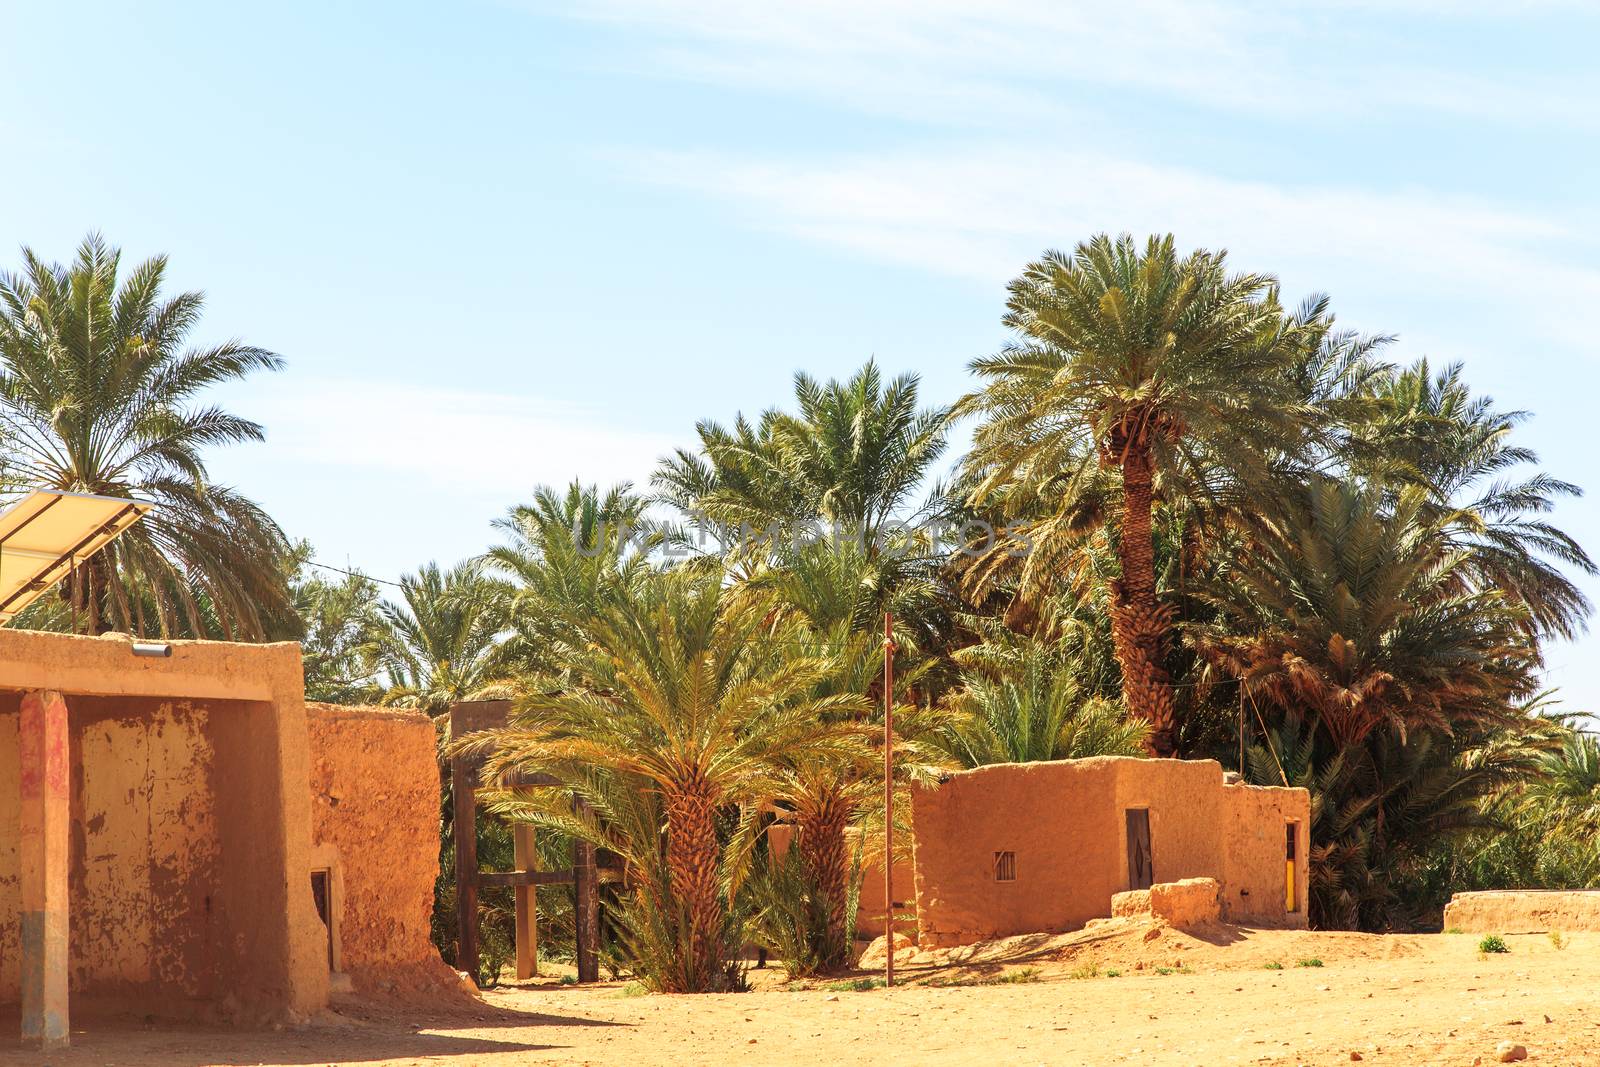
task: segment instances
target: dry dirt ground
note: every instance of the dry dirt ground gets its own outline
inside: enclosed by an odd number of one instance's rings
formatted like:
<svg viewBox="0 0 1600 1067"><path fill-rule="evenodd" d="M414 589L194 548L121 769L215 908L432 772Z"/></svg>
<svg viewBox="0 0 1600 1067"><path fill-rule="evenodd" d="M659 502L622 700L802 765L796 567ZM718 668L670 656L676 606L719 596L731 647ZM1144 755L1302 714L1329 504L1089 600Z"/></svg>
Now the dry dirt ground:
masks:
<svg viewBox="0 0 1600 1067"><path fill-rule="evenodd" d="M1077 934L1010 939L973 949L914 956L899 974L909 984L894 989L786 988L779 972L752 970L756 992L715 996L650 996L617 984L587 988L547 984L491 991L482 1005L449 1014L349 1003L313 1026L270 1033L159 1027L136 1021L85 1021L70 1053L49 1058L0 1050L0 1063L148 1067L267 1064L300 1065L726 1064L733 1061L807 1064L1026 1065L1041 1064L1308 1064L1457 1065L1492 1063L1501 1040L1525 1045L1532 1064L1600 1066L1600 934L1571 934L1560 949L1546 936L1510 936L1506 955L1480 955L1477 935L1380 936L1211 928L1188 932L1119 920Z"/></svg>

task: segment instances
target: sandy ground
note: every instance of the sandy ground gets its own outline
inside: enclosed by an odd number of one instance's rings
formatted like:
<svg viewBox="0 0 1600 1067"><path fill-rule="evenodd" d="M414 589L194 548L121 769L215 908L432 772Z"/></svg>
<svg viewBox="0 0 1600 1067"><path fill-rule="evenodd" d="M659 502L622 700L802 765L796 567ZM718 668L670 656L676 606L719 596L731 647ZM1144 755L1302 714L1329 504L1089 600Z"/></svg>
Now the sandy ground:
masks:
<svg viewBox="0 0 1600 1067"><path fill-rule="evenodd" d="M49 1058L0 1050L0 1063L145 1067L266 1064L299 1065L723 1064L737 1060L773 1063L964 1065L1103 1064L1336 1064L1360 1059L1375 1065L1463 1065L1494 1062L1497 1042L1525 1044L1532 1064L1600 1066L1600 934L1572 935L1560 950L1545 936L1508 936L1509 954L1481 956L1471 935L1377 936L1215 928L1188 933L1120 921L1073 935L1011 939L974 949L914 958L900 973L909 984L894 989L788 988L772 970L751 972L758 989L746 994L696 997L649 996L616 984L587 988L547 985L496 990L469 1013L446 1016L348 1002L314 1026L271 1033L159 1027L136 1021L86 1021L70 1053Z"/></svg>

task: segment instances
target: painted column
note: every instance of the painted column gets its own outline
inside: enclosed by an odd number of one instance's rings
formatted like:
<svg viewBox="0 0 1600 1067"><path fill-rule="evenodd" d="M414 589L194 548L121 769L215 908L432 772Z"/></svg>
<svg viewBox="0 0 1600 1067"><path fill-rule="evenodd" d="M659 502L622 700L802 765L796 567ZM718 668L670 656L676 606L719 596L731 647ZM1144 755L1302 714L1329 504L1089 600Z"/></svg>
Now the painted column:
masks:
<svg viewBox="0 0 1600 1067"><path fill-rule="evenodd" d="M47 1051L68 1046L68 905L69 791L70 774L68 712L60 692L34 690L22 696L19 725L20 789L21 959L21 1031L23 1043Z"/></svg>

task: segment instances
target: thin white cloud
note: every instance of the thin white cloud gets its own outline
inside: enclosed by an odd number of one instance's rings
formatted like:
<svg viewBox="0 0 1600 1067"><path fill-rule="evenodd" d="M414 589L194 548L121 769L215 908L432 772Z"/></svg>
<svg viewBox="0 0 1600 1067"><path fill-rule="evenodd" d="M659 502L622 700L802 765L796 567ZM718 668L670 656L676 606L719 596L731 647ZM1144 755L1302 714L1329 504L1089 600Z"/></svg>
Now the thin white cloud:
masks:
<svg viewBox="0 0 1600 1067"><path fill-rule="evenodd" d="M1600 272L1592 266L1597 248L1569 224L1473 198L1418 190L1381 192L1328 185L1291 186L1228 178L1090 153L1021 149L1001 144L966 144L912 152L762 161L711 153L653 154L635 160L639 179L669 183L731 204L751 224L853 251L867 258L999 284L1050 243L1068 243L1098 231L1174 232L1185 245L1230 248L1241 268L1275 269L1300 288L1385 287L1424 298L1492 299L1501 310L1514 306L1588 307L1600 299ZM1528 324L1564 341L1588 343L1587 325L1579 316L1542 316Z"/></svg>
<svg viewBox="0 0 1600 1067"><path fill-rule="evenodd" d="M1121 3L1068 3L1053 0L808 0L804 3L750 3L743 0L596 0L558 13L627 31L612 59L634 54L670 77L820 97L862 112L914 117L942 123L1025 122L1046 114L1092 121L1096 97L1070 98L1061 88L1074 85L1108 93L1135 90L1223 109L1288 117L1410 109L1533 123L1591 127L1596 120L1590 102L1600 85L1593 72L1494 71L1477 56L1468 76L1438 65L1427 30L1470 22L1490 32L1510 16L1527 19L1546 12L1569 21L1594 14L1575 2L1537 2L1503 5L1416 0L1378 5L1367 0L1331 0L1294 6L1260 0L1125 0Z"/></svg>
<svg viewBox="0 0 1600 1067"><path fill-rule="evenodd" d="M268 427L274 462L298 464L314 477L330 476L355 487L362 472L379 477L387 485L402 484L417 496L487 497L503 503L520 497L539 484L565 485L575 478L604 485L625 480L642 486L657 462L673 445L666 437L617 425L611 414L526 396L364 380L303 378L292 373L253 388L244 409Z"/></svg>

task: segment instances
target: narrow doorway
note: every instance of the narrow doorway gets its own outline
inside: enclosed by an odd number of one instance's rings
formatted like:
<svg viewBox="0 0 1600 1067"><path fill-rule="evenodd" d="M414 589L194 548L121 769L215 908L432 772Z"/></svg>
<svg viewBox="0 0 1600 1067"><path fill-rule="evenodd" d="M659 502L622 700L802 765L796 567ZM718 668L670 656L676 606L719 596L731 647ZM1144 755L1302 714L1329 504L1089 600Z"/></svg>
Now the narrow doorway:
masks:
<svg viewBox="0 0 1600 1067"><path fill-rule="evenodd" d="M1128 865L1128 883L1131 890L1148 889L1154 882L1148 809L1126 809L1126 818Z"/></svg>
<svg viewBox="0 0 1600 1067"><path fill-rule="evenodd" d="M334 970L334 935L332 917L332 887L331 870L324 868L311 871L311 885L316 911L324 926L327 937L326 950L327 962L330 972Z"/></svg>
<svg viewBox="0 0 1600 1067"><path fill-rule="evenodd" d="M1296 877L1297 844L1299 824L1292 822L1286 825L1286 911L1291 914L1299 911L1299 901L1297 892Z"/></svg>

